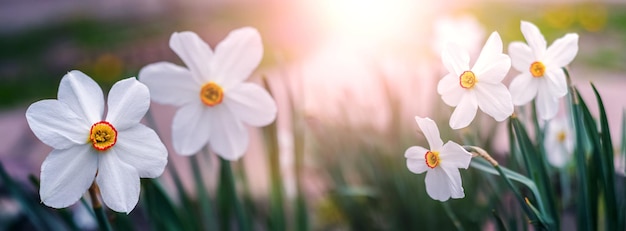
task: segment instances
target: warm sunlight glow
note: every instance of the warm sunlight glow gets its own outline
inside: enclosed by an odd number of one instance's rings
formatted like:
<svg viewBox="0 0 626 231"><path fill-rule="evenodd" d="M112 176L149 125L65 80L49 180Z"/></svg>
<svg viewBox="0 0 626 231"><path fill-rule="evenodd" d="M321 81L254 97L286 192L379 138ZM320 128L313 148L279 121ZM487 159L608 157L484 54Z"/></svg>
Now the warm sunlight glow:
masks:
<svg viewBox="0 0 626 231"><path fill-rule="evenodd" d="M420 2L418 8L418 1L400 0L322 0L313 2L319 4L320 16L326 25L334 33L353 38L358 38L358 42L374 43L387 41L401 35L408 30L416 30L410 26L419 15L422 10L428 8L428 2Z"/></svg>

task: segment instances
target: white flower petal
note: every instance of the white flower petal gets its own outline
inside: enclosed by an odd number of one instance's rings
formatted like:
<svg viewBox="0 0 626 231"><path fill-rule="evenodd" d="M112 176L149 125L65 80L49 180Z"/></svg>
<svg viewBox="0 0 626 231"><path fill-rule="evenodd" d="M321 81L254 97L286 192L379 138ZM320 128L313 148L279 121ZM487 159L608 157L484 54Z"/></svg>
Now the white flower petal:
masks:
<svg viewBox="0 0 626 231"><path fill-rule="evenodd" d="M211 62L213 55L211 48L194 32L186 31L184 32L177 32L173 33L170 39L170 47L183 61L187 66L196 82L201 83L209 81L209 78L212 73L209 64Z"/></svg>
<svg viewBox="0 0 626 231"><path fill-rule="evenodd" d="M137 170L139 177L146 178L156 178L162 174L167 163L167 149L153 130L141 124L136 125L118 133L118 140L114 147L113 147L119 155L119 159Z"/></svg>
<svg viewBox="0 0 626 231"><path fill-rule="evenodd" d="M455 109L450 118L449 125L454 129L458 129L466 127L471 123L475 116L477 111L478 104L477 104L475 95L471 94L467 94L466 96L462 98L460 102Z"/></svg>
<svg viewBox="0 0 626 231"><path fill-rule="evenodd" d="M225 95L225 98L223 104L227 106L238 118L249 125L258 127L267 125L275 120L277 112L277 107L275 101L268 92L257 84L249 83L243 83L235 87L231 88Z"/></svg>
<svg viewBox="0 0 626 231"><path fill-rule="evenodd" d="M152 100L158 103L176 106L182 106L194 100L199 100L200 87L202 83L198 83L193 79L189 70L174 64L166 62L160 62L148 65L142 68L139 73L138 77L140 81L147 85L150 91L150 95Z"/></svg>
<svg viewBox="0 0 626 231"><path fill-rule="evenodd" d="M239 159L246 152L249 142L247 128L229 111L227 107L218 108L212 112L213 119L211 121L211 125L210 129L212 134L209 142L212 149L216 154L227 160L233 161Z"/></svg>
<svg viewBox="0 0 626 231"><path fill-rule="evenodd" d="M118 81L112 87L108 96L108 110L106 120L114 126L118 131L122 131L139 123L146 113L150 105L150 94L147 86L138 81L134 77Z"/></svg>
<svg viewBox="0 0 626 231"><path fill-rule="evenodd" d="M512 114L514 109L511 96L508 90L504 85L500 83L494 84L479 82L475 87L475 93L478 99L478 105L481 110L487 114L491 116L497 121L502 121L507 118Z"/></svg>
<svg viewBox="0 0 626 231"><path fill-rule="evenodd" d="M407 158L407 168L412 172L418 174L422 173L428 170L429 168L426 164L425 159L425 155L428 150L422 147L416 146L412 146L405 151L405 158Z"/></svg>
<svg viewBox="0 0 626 231"><path fill-rule="evenodd" d="M544 37L541 33L538 27L531 23L525 21L521 21L521 30L523 35L528 43L529 47L532 49L535 56L535 60L542 60L546 51L547 43Z"/></svg>
<svg viewBox="0 0 626 231"><path fill-rule="evenodd" d="M453 107L457 106L461 99L465 94L466 91L460 85L460 81L459 76L456 76L451 73L440 80L438 84L437 89L438 93L442 96L443 101L448 105Z"/></svg>
<svg viewBox="0 0 626 231"><path fill-rule="evenodd" d="M483 48L475 64L472 68L472 70L477 77L480 83L485 81L492 83L501 82L510 68L510 58L506 55L502 53L502 40L497 32L493 32L488 39Z"/></svg>
<svg viewBox="0 0 626 231"><path fill-rule="evenodd" d="M554 68L561 68L567 65L572 62L576 55L578 51L578 35L574 33L570 33L565 35L565 36L554 41L550 47L546 51L544 59L545 65Z"/></svg>
<svg viewBox="0 0 626 231"><path fill-rule="evenodd" d="M556 116L559 107L558 103L558 99L550 94L550 90L545 86L541 85L538 90L536 101L537 112L540 118L544 120L550 120Z"/></svg>
<svg viewBox="0 0 626 231"><path fill-rule="evenodd" d="M440 166L430 170L426 173L425 182L427 194L432 198L436 200L443 201L447 201L451 196L449 188L450 188L447 175L444 170Z"/></svg>
<svg viewBox="0 0 626 231"><path fill-rule="evenodd" d="M464 190L462 186L462 181L459 170L456 168L451 168L444 165L440 166L444 171L448 179L447 181L450 193L451 198L457 199L459 198L463 198L465 197Z"/></svg>
<svg viewBox="0 0 626 231"><path fill-rule="evenodd" d="M443 146L440 152L439 156L441 160L440 166L451 169L454 168L460 168L467 169L469 166L471 161L472 155L467 151L460 145L452 141L448 141Z"/></svg>
<svg viewBox="0 0 626 231"><path fill-rule="evenodd" d="M210 66L213 71L211 78L222 86L225 90L244 81L251 75L253 70L259 65L263 55L263 46L259 32L255 29L250 27L244 27L230 32L228 36L216 46L214 58L210 64Z"/></svg>
<svg viewBox="0 0 626 231"><path fill-rule="evenodd" d="M215 110L208 108L200 102L196 103L192 103L184 106L179 109L174 116L172 126L172 144L177 153L184 155L192 155L198 152L208 143L211 132L210 126L211 122L218 119L210 112ZM221 105L215 106L220 108Z"/></svg>
<svg viewBox="0 0 626 231"><path fill-rule="evenodd" d="M77 202L87 190L93 182L96 175L98 161L97 156L98 155L90 145L86 144L62 150L56 149L51 152L46 158L42 164L41 171L40 194L42 202L48 206L55 208L65 208Z"/></svg>
<svg viewBox="0 0 626 231"><path fill-rule="evenodd" d="M520 42L513 42L509 44L508 52L510 56L512 65L517 71L524 73L529 72L530 67L533 62L537 61L533 52L531 48L527 44Z"/></svg>
<svg viewBox="0 0 626 231"><path fill-rule="evenodd" d="M468 52L459 46L453 43L448 43L444 48L441 55L443 64L450 73L456 76L460 76L464 71L470 70L469 65L470 58Z"/></svg>
<svg viewBox="0 0 626 231"><path fill-rule="evenodd" d="M93 124L102 120L104 109L104 97L101 89L93 79L79 71L75 70L71 71L63 77L60 83L58 93L58 100L68 105L79 117L84 118L89 124Z"/></svg>
<svg viewBox="0 0 626 231"><path fill-rule="evenodd" d="M41 100L30 105L25 114L29 126L38 139L47 145L57 149L66 149L73 146L86 143L89 136L91 124L78 115L67 105L57 100Z"/></svg>
<svg viewBox="0 0 626 231"><path fill-rule="evenodd" d="M568 91L568 89L566 77L564 71L561 69L549 69L544 76L545 80L544 79L543 85L549 90L550 94L554 97L561 97L566 95Z"/></svg>
<svg viewBox="0 0 626 231"><path fill-rule="evenodd" d="M499 53L501 54L493 55L493 59L483 66L479 68L475 66L473 69L476 76L479 82L494 83L501 83L504 78L509 71L511 66L511 60L507 55Z"/></svg>
<svg viewBox="0 0 626 231"><path fill-rule="evenodd" d="M138 173L133 167L125 163L117 157L126 153L119 153L114 149L109 149L108 152L99 156L98 174L96 177L96 181L100 189L104 204L116 212L128 213L133 210L137 203L139 198L140 188L140 182Z"/></svg>
<svg viewBox="0 0 626 231"><path fill-rule="evenodd" d="M512 99L513 105L524 105L528 103L536 97L539 86L539 80L532 77L530 73L523 73L515 77L511 83L509 87L510 92Z"/></svg>
<svg viewBox="0 0 626 231"><path fill-rule="evenodd" d="M443 142L440 137L440 134L438 128L436 124L432 119L428 118L424 118L417 116L416 115L415 119L417 123L427 140L429 144L429 148L432 150L438 150L443 146Z"/></svg>

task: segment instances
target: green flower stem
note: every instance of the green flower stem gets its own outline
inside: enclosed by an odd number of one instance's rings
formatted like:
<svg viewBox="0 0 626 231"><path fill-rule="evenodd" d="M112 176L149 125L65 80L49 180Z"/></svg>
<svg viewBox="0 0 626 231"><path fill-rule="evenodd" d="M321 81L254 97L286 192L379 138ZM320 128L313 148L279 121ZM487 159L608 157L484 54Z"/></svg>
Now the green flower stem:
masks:
<svg viewBox="0 0 626 231"><path fill-rule="evenodd" d="M89 192L92 203L92 207L96 215L99 230L103 230L110 231L112 230L111 226L107 218L106 214L99 197L100 193L99 188L95 182L94 182L89 189Z"/></svg>
<svg viewBox="0 0 626 231"><path fill-rule="evenodd" d="M441 203L444 209L444 210L449 217L450 218L457 229L459 231L464 231L464 230L461 223L458 218L454 213L451 208L449 204L449 202L443 202Z"/></svg>
<svg viewBox="0 0 626 231"><path fill-rule="evenodd" d="M516 187L514 186L509 177L505 172L500 166L497 161L490 156L485 150L479 147L473 146L464 146L465 149L470 152L475 156L481 157L493 166L493 167L502 178L511 191L514 193L520 205L524 210L526 214L530 220L529 222L535 226L537 230L541 230L548 225L546 221L542 216L530 203L527 198L523 197ZM534 189L536 190L532 190L537 192L536 187L530 189ZM542 198L536 198L539 200ZM482 170L484 169L478 168Z"/></svg>
<svg viewBox="0 0 626 231"><path fill-rule="evenodd" d="M234 207L234 211L237 218L237 223L238 225L237 230L249 231L251 228L242 204L238 199L235 187L233 172L229 161L219 157L220 161L220 178L218 196L219 200L218 205L221 218L221 230L230 230L230 217L232 210L230 209Z"/></svg>
<svg viewBox="0 0 626 231"><path fill-rule="evenodd" d="M203 223L203 228L207 230L216 230L217 225L215 221L212 207L210 201L202 176L199 165L199 161L197 155L193 155L189 158L192 169L195 183L197 191L197 195L201 211L201 223Z"/></svg>

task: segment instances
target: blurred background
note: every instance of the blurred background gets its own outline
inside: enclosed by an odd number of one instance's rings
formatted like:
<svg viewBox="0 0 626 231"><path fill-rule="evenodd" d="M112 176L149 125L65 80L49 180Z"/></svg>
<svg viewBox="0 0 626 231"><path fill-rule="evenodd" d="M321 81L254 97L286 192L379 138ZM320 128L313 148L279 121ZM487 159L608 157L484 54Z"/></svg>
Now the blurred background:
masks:
<svg viewBox="0 0 626 231"><path fill-rule="evenodd" d="M626 4L618 0L518 0L447 0L437 1L415 0L313 0L291 1L269 0L139 0L133 1L111 0L2 0L0 4L0 149L0 161L11 176L29 188L28 175L38 176L41 163L51 149L37 140L26 124L24 113L29 104L42 99L55 98L60 78L70 70L81 70L96 80L106 91L118 80L137 75L142 67L153 62L166 61L184 65L168 46L169 37L176 31L195 31L213 48L232 30L244 26L252 26L260 31L264 45L264 59L249 81L260 82L261 77L266 77L279 107L277 131L287 211L291 210L297 185L301 184L306 199L311 228L315 230L340 230L449 229L453 227L439 202L432 201L425 193L423 175L412 174L406 168L403 153L409 146L426 144L413 119L416 115L434 118L442 131L442 139L483 146L502 160L506 160L509 147L506 135L506 127L481 113L468 129L453 132L446 123L452 109L443 103L436 91L436 83L445 73L439 55L445 41L455 42L469 50L474 61L490 32L498 31L503 38L505 53L510 41L524 41L519 28L520 20L532 21L541 29L549 44L566 33L580 33L579 52L569 69L573 80L584 96L593 97L589 82L595 83L604 99L614 139L619 140L622 111L626 106L624 89L626 85ZM475 170L463 170L462 174L467 198L448 202L468 229L488 229L493 226L492 210L504 213L524 224L510 195L492 196L505 188ZM249 129L253 140L245 157L236 163L246 181L244 189L249 187L251 200L260 208L253 215L260 217L268 216L266 210L270 179L262 132L258 129ZM176 108L153 104L150 110L162 139L169 149L172 163L185 171L189 163L171 149L171 121ZM7 195L7 188L0 183L0 229L7 228L24 218L20 206ZM217 178L217 158L205 155L206 167L202 169L210 191L215 189ZM294 163L299 140L303 141L301 174L296 177ZM186 187L193 195L191 172L180 171ZM167 170L161 179L169 193L175 193ZM505 81L507 85L518 72L511 70ZM133 219L146 220L137 209ZM588 98L590 106L595 111L595 100ZM38 200L37 192L32 190L34 200Z"/></svg>

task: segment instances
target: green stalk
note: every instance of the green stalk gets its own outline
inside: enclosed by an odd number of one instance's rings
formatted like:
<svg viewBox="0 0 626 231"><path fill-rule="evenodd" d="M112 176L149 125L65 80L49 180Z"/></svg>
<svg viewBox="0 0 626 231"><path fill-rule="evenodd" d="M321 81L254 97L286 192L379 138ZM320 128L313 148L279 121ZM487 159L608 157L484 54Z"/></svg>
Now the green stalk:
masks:
<svg viewBox="0 0 626 231"><path fill-rule="evenodd" d="M566 68L563 68L567 78L569 89L568 93L572 104L573 119L574 123L574 128L576 139L575 156L576 160L578 187L579 187L577 211L577 226L582 230L594 230L595 217L593 214L592 209L597 209L592 204L590 196L589 179L585 151L582 146L586 142L583 136L585 129L583 125L582 110L578 99L576 96L576 89L571 84L569 73Z"/></svg>
<svg viewBox="0 0 626 231"><path fill-rule="evenodd" d="M459 231L464 231L464 230L461 223L458 218L454 213L450 207L449 202L444 202L442 203L441 203L444 209L444 210L448 216L450 218L457 229Z"/></svg>
<svg viewBox="0 0 626 231"><path fill-rule="evenodd" d="M217 230L217 224L215 220L212 207L209 196L204 183L199 165L199 161L197 155L193 155L189 158L192 169L194 180L196 186L197 194L201 211L201 217L200 221L205 230Z"/></svg>
<svg viewBox="0 0 626 231"><path fill-rule="evenodd" d="M230 217L232 212L232 207L234 207L234 211L237 218L238 230L248 231L251 230L251 226L248 222L247 216L241 203L238 199L236 190L235 189L235 184L232 169L229 161L219 157L220 161L220 178L218 196L219 199L218 206L221 217L221 230L230 230Z"/></svg>
<svg viewBox="0 0 626 231"><path fill-rule="evenodd" d="M112 229L110 224L107 218L105 211L99 198L100 191L96 183L94 182L89 189L89 192L92 203L92 207L96 215L99 230L111 231Z"/></svg>
<svg viewBox="0 0 626 231"><path fill-rule="evenodd" d="M277 135L278 137L276 120L263 129L264 137L268 155L268 161L269 165L271 186L270 191L270 213L269 230L282 231L286 230L286 226L283 200L284 196L282 177L280 169L280 156ZM265 88L271 95L272 93L271 89L266 79L263 77L263 84Z"/></svg>

